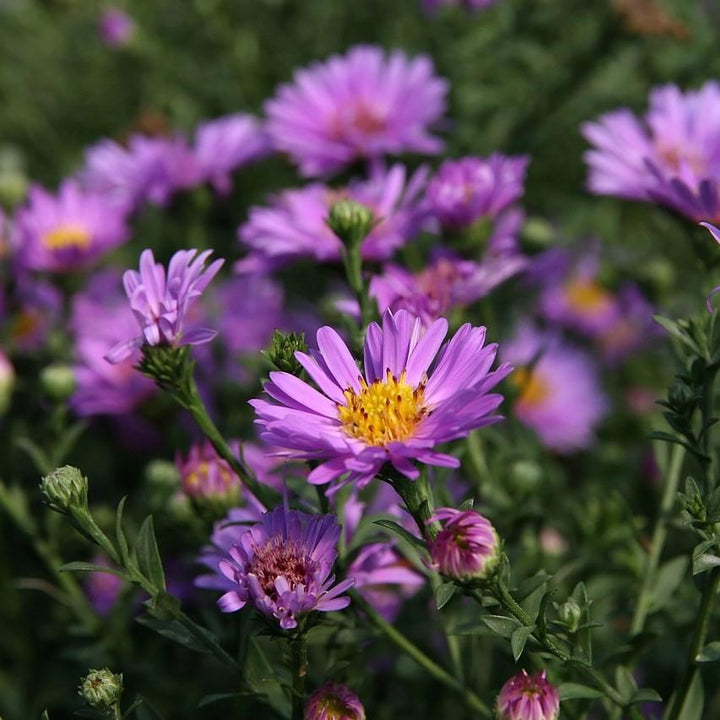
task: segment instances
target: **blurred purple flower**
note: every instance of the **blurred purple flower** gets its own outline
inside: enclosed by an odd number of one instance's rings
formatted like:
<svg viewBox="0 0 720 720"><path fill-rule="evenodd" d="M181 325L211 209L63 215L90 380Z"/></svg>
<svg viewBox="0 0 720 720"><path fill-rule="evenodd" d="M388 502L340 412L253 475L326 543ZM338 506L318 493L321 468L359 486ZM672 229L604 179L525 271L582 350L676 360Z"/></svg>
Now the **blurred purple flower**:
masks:
<svg viewBox="0 0 720 720"><path fill-rule="evenodd" d="M121 48L127 46L132 40L136 31L136 26L133 18L122 9L114 6L107 6L102 9L99 25L99 31L101 39L108 47L117 48Z"/></svg>
<svg viewBox="0 0 720 720"><path fill-rule="evenodd" d="M355 160L363 158L378 159L386 155L406 152L437 153L443 148L442 142L428 132L444 113L448 82L435 75L432 60L424 55L411 59L398 49L387 55L381 48L370 46L355 46L343 56L332 56L327 60L296 71L293 83L280 86L275 96L264 105L268 116L268 130L276 148L290 155L304 176L320 176L337 172Z"/></svg>
<svg viewBox="0 0 720 720"><path fill-rule="evenodd" d="M498 720L556 720L559 714L560 698L557 689L548 681L544 670L536 675L530 675L524 670L505 683L498 696L496 706Z"/></svg>
<svg viewBox="0 0 720 720"><path fill-rule="evenodd" d="M113 204L100 194L81 190L74 180L65 180L59 189L57 195L53 195L38 186L31 187L27 204L17 211L11 237L15 260L21 268L48 272L61 273L80 270L128 239L129 231L126 225L124 211Z"/></svg>
<svg viewBox="0 0 720 720"><path fill-rule="evenodd" d="M365 720L366 716L364 708L358 697L344 685L334 682L327 682L311 694L306 703L304 716L305 720Z"/></svg>
<svg viewBox="0 0 720 720"><path fill-rule="evenodd" d="M498 0L422 0L423 8L427 11L434 11L443 6L457 6L476 11L486 9L494 5Z"/></svg>
<svg viewBox="0 0 720 720"><path fill-rule="evenodd" d="M175 463L180 475L183 491L188 495L198 497L225 497L229 496L239 498L241 487L240 479L227 462L219 456L210 442L206 440L192 444L185 458L177 452ZM239 442L233 442L230 447L237 456L240 450Z"/></svg>
<svg viewBox="0 0 720 720"><path fill-rule="evenodd" d="M116 604L125 584L122 578L110 573L98 571L88 573L84 583L85 592L95 612L101 617L107 616ZM112 567L107 557L100 554L91 559L93 564L105 567Z"/></svg>
<svg viewBox="0 0 720 720"><path fill-rule="evenodd" d="M13 350L25 353L32 353L45 347L50 332L58 326L62 310L62 294L50 283L27 274L23 273L17 276L13 308L14 312L8 322L10 333L9 340Z"/></svg>
<svg viewBox="0 0 720 720"><path fill-rule="evenodd" d="M152 251L146 248L140 256L140 272L129 270L123 274L123 284L133 312L142 330L142 335L120 342L111 349L106 357L111 363L117 363L130 356L133 350L145 344L154 346L168 344L174 346L197 345L209 342L217 335L216 331L204 328L197 328L184 332L185 319L189 309L218 272L224 261L219 258L206 267L206 262L213 251L181 250L176 252L171 259L166 273L164 266L155 262Z"/></svg>

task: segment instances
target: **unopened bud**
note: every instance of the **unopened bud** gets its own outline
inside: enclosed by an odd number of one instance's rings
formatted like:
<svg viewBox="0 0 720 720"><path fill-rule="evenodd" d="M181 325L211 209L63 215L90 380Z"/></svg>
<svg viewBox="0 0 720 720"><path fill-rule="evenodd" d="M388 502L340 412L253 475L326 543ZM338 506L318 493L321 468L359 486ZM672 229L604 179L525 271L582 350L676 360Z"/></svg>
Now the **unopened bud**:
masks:
<svg viewBox="0 0 720 720"><path fill-rule="evenodd" d="M118 703L121 698L123 689L122 680L122 674L115 674L106 668L90 671L82 681L79 687L79 694L91 707L107 709Z"/></svg>
<svg viewBox="0 0 720 720"><path fill-rule="evenodd" d="M568 598L565 603L559 606L558 611L559 618L563 624L565 624L570 632L575 632L579 626L582 615L582 611L580 607L574 599Z"/></svg>
<svg viewBox="0 0 720 720"><path fill-rule="evenodd" d="M365 205L349 199L341 199L331 205L326 223L330 228L343 242L347 246L354 246L360 244L371 232L375 224L375 218L373 212Z"/></svg>
<svg viewBox="0 0 720 720"><path fill-rule="evenodd" d="M40 485L41 491L50 505L63 512L67 512L74 508L87 508L87 502L88 484L87 480L77 468L70 466L64 466L55 470L43 478Z"/></svg>
<svg viewBox="0 0 720 720"><path fill-rule="evenodd" d="M308 349L305 340L304 333L294 333L296 332L285 333L279 330L275 330L270 349L264 353L273 365L282 371L298 376L302 371L302 367L295 357L295 351L306 352Z"/></svg>
<svg viewBox="0 0 720 720"><path fill-rule="evenodd" d="M53 399L59 401L63 401L68 399L72 395L76 388L76 379L72 368L68 366L59 364L54 364L46 367L40 372L40 379L42 387L46 394Z"/></svg>

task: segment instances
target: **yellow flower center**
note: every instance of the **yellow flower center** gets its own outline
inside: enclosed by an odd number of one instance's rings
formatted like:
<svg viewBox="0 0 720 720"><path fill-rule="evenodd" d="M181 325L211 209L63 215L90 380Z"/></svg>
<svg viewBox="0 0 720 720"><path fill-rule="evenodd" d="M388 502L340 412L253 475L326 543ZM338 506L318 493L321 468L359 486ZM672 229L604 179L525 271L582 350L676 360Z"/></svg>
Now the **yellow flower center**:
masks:
<svg viewBox="0 0 720 720"><path fill-rule="evenodd" d="M90 246L91 240L90 234L84 226L69 224L64 224L57 227L43 236L43 242L49 250L56 251L74 248L85 250Z"/></svg>
<svg viewBox="0 0 720 720"><path fill-rule="evenodd" d="M565 289L565 294L568 301L573 308L580 312L591 312L600 310L606 307L610 304L611 300L609 293L595 282L578 279L573 279L566 284Z"/></svg>
<svg viewBox="0 0 720 720"><path fill-rule="evenodd" d="M517 403L529 406L536 406L541 404L550 394L550 388L537 371L533 371L526 368L518 368L510 377L510 381L518 388L519 392Z"/></svg>
<svg viewBox="0 0 720 720"><path fill-rule="evenodd" d="M361 379L362 388L358 394L349 388L344 393L347 401L347 405L338 405L339 418L347 434L375 446L383 446L391 442L404 440L412 436L419 421L429 413L423 404L424 387L420 384L416 389L406 382L404 372L398 380L388 371L385 380L376 380L369 386Z"/></svg>

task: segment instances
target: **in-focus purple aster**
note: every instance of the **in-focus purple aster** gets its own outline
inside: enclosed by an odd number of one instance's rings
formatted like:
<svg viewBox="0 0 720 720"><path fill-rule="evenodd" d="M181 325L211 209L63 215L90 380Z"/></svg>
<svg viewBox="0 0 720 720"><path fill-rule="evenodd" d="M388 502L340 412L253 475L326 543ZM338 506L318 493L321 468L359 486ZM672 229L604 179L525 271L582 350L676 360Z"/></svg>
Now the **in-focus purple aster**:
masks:
<svg viewBox="0 0 720 720"><path fill-rule="evenodd" d="M121 48L127 46L132 40L136 30L135 22L131 16L121 8L114 6L106 6L102 11L99 24L99 30L100 36L105 45L114 48Z"/></svg>
<svg viewBox="0 0 720 720"><path fill-rule="evenodd" d="M263 515L262 520L247 530L229 550L228 556L219 562L218 569L233 585L234 589L227 592L217 602L224 612L235 612L249 603L262 613L278 620L281 627L286 630L295 628L302 617L312 611L326 612L344 609L351 600L341 594L353 585L353 578L348 578L335 585L332 568L337 556L337 543L341 528L333 515L311 515L281 506Z"/></svg>
<svg viewBox="0 0 720 720"><path fill-rule="evenodd" d="M459 459L435 450L437 445L466 436L472 430L501 420L494 412L502 401L502 396L487 392L512 371L508 364L490 372L497 352L496 344L485 346L485 328L464 324L449 342L443 343L448 330L447 320L439 319L425 331L419 318L404 311L384 313L382 327L373 322L367 329L364 351L364 373L360 370L346 345L334 329L326 326L317 331L318 351L294 354L319 390L287 372L273 372L264 388L271 401L260 399L251 401L263 431L260 437L290 458L322 461L308 476L309 483L324 484L346 476L340 485L354 480L361 488L372 480L387 461L411 480L420 476L414 461L449 467L459 467Z"/></svg>
<svg viewBox="0 0 720 720"><path fill-rule="evenodd" d="M558 452L567 453L588 447L594 440L594 429L606 413L607 401L601 388L597 370L590 357L553 334L540 332L525 324L511 340L502 345L502 358L519 367L510 379L519 391L513 408L516 417L534 430L544 445Z"/></svg>
<svg viewBox="0 0 720 720"><path fill-rule="evenodd" d="M301 189L285 191L273 199L270 207L255 207L250 209L248 221L239 228L239 239L250 251L250 255L238 264L239 271L247 272L271 270L300 258L313 258L321 262L340 261L342 242L325 223L332 203L346 197L361 203L372 210L379 222L363 242L362 255L365 260L375 261L387 259L418 232L426 216L418 197L425 183L426 172L423 167L408 178L404 165L397 164L388 169L378 167L373 170L369 179L352 181L345 189L336 190L320 184L311 184Z"/></svg>
<svg viewBox="0 0 720 720"><path fill-rule="evenodd" d="M502 688L498 696L496 706L498 720L556 720L559 714L560 700L558 691L548 680L544 670L536 675L528 675L525 670L508 680Z"/></svg>
<svg viewBox="0 0 720 720"><path fill-rule="evenodd" d="M366 716L364 708L357 695L348 689L345 685L330 681L320 687L310 695L306 704L304 716L305 720L365 720Z"/></svg>
<svg viewBox="0 0 720 720"><path fill-rule="evenodd" d="M427 190L427 198L433 214L442 226L454 228L465 227L482 218L495 218L523 195L525 175L529 159L525 156L510 157L495 153L487 158L467 157L443 162L429 183Z"/></svg>
<svg viewBox="0 0 720 720"><path fill-rule="evenodd" d="M260 121L252 115L238 113L203 122L196 128L193 152L198 166L199 180L210 182L218 193L227 194L232 188L232 173L243 165L267 155L270 151L269 139Z"/></svg>
<svg viewBox="0 0 720 720"><path fill-rule="evenodd" d="M172 255L167 271L163 265L155 262L152 250L146 249L141 253L139 271L127 270L123 276L123 283L131 308L142 331L141 335L119 343L110 350L106 357L109 362L117 363L130 356L133 350L145 344L153 346L162 345L178 346L203 344L211 341L217 333L212 329L201 328L185 331L185 320L189 309L218 272L224 261L219 258L206 267L206 262L213 251L181 250Z"/></svg>
<svg viewBox="0 0 720 720"><path fill-rule="evenodd" d="M28 201L16 214L11 237L15 260L21 268L48 272L63 273L82 269L128 239L129 235L124 212L99 193L82 191L74 180L65 180L55 196L38 186L33 186L30 191Z"/></svg>
<svg viewBox="0 0 720 720"><path fill-rule="evenodd" d="M629 109L620 109L601 116L597 121L583 124L583 134L593 147L584 157L589 167L588 187L592 192L633 199L660 202L696 221L707 220L720 221L720 198L718 194L720 178L720 84L710 80L698 90L684 93L675 85L657 87L650 93L650 107L644 118L639 120Z"/></svg>
<svg viewBox="0 0 720 720"><path fill-rule="evenodd" d="M406 152L438 153L443 143L429 132L444 115L448 82L435 74L431 59L424 55L410 59L399 49L386 54L381 48L370 46L355 46L343 56L332 56L327 60L296 71L293 83L280 86L275 96L264 105L268 118L268 131L277 150L290 154L304 176L321 176L336 172L357 159L366 158L374 159Z"/></svg>

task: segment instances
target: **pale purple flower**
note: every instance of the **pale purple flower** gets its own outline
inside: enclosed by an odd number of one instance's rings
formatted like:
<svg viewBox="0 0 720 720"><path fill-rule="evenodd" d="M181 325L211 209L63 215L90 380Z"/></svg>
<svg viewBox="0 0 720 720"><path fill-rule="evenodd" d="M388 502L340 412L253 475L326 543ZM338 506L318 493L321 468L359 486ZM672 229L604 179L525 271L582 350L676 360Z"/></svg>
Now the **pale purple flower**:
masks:
<svg viewBox="0 0 720 720"><path fill-rule="evenodd" d="M81 270L128 239L129 235L124 211L113 204L100 194L81 190L74 180L65 180L55 196L36 185L31 188L27 203L17 211L13 224L11 240L14 252L14 259L21 268L33 270L60 273Z"/></svg>
<svg viewBox="0 0 720 720"><path fill-rule="evenodd" d="M238 269L244 272L271 270L301 258L311 258L323 262L337 262L341 259L342 242L325 223L332 203L346 197L368 206L379 221L362 245L362 255L365 260L373 261L388 259L420 230L426 215L418 199L426 178L426 170L422 167L408 179L404 165L397 164L388 169L375 168L368 179L352 181L345 189L334 189L318 184L311 184L301 189L287 190L275 197L269 207L254 207L250 209L248 221L238 229L239 239L250 251L250 255L238 264Z"/></svg>
<svg viewBox="0 0 720 720"><path fill-rule="evenodd" d="M156 392L155 384L134 367L139 359L139 352L133 352L117 364L111 364L105 357L111 348L136 331L137 323L124 295L119 273L109 271L95 275L86 289L74 296L72 305L71 328L75 337L75 362L74 371L77 387L71 399L71 404L76 413L82 416L101 415L124 415L132 412Z"/></svg>
<svg viewBox="0 0 720 720"><path fill-rule="evenodd" d="M548 680L544 670L536 675L530 675L524 670L504 684L498 696L496 706L498 720L556 720L559 715L560 700L558 691Z"/></svg>
<svg viewBox="0 0 720 720"><path fill-rule="evenodd" d="M489 521L479 513L473 510L462 511L447 507L436 508L432 521L444 521L443 527L431 542L429 549L433 565L445 576L464 582L488 578L496 569L500 556L500 547L499 538L495 529Z"/></svg>
<svg viewBox="0 0 720 720"><path fill-rule="evenodd" d="M667 85L656 88L650 93L650 107L644 118L640 119L627 109L613 111L582 127L583 134L594 147L584 155L589 168L588 188L593 192L639 200L660 202L696 221L720 219L720 199L718 195L718 183L720 179L720 84L710 80L698 90L682 93L677 86Z"/></svg>
<svg viewBox="0 0 720 720"><path fill-rule="evenodd" d="M320 687L310 695L306 704L304 716L305 720L365 720L366 716L364 708L357 695L348 689L345 685L330 681Z"/></svg>
<svg viewBox="0 0 720 720"><path fill-rule="evenodd" d="M99 571L87 573L84 583L85 592L92 607L101 618L109 614L117 602L125 585L123 579L115 574ZM111 564L105 555L99 554L92 559L93 564L111 568Z"/></svg>
<svg viewBox="0 0 720 720"><path fill-rule="evenodd" d="M397 313L385 312L381 326L371 322L366 334L363 373L337 332L328 326L317 331L318 350L295 355L319 390L291 374L275 371L264 388L271 401L260 399L251 401L263 431L260 436L290 458L322 461L307 477L312 484L324 484L346 476L340 484L355 481L361 488L370 482L387 462L411 480L420 476L414 461L448 467L459 467L458 458L435 450L437 445L463 437L475 429L501 420L494 412L502 401L502 396L487 392L512 371L508 364L490 372L498 349L495 343L484 347L486 328L464 324L450 341L443 344L449 326L445 319L438 320L424 331L421 320L402 309Z"/></svg>
<svg viewBox="0 0 720 720"><path fill-rule="evenodd" d="M238 113L203 122L196 128L193 152L199 168L199 181L209 181L218 193L226 194L232 189L232 173L242 166L267 155L271 150L268 137L260 121L252 115Z"/></svg>
<svg viewBox="0 0 720 720"><path fill-rule="evenodd" d="M544 334L525 324L511 340L505 342L502 347L502 359L518 367L511 379L518 392L514 407L515 416L535 431L544 445L558 452L568 453L588 447L594 440L594 430L607 411L607 400L602 390L596 367L590 357L553 334Z"/></svg>
<svg viewBox="0 0 720 720"><path fill-rule="evenodd" d="M167 274L163 265L155 262L152 250L146 249L141 253L139 271L127 270L123 276L123 284L133 312L142 330L141 335L117 344L111 349L106 357L111 363L117 363L130 356L133 350L145 344L153 346L162 345L180 346L204 344L211 341L217 334L213 329L196 328L186 332L184 328L186 316L190 308L218 272L224 261L219 258L206 267L206 262L213 251L181 250L175 253L169 263Z"/></svg>
<svg viewBox="0 0 720 720"><path fill-rule="evenodd" d="M431 58L423 55L411 59L398 49L387 54L379 47L355 46L343 56L334 55L327 60L296 71L293 83L280 86L275 96L264 105L268 118L268 130L275 147L291 156L304 176L319 176L337 172L355 160L364 158L375 159L406 152L437 153L443 148L443 143L429 132L444 115L448 82L435 75Z"/></svg>
<svg viewBox="0 0 720 720"><path fill-rule="evenodd" d="M428 184L427 197L432 212L442 226L457 228L465 227L482 218L495 218L523 195L526 169L530 158L526 156L509 157L496 153L487 158L467 157L443 162Z"/></svg>
<svg viewBox="0 0 720 720"><path fill-rule="evenodd" d="M100 36L105 45L114 48L121 48L127 46L134 37L136 30L135 22L131 16L121 8L114 6L107 6L102 9L99 25L99 30Z"/></svg>
<svg viewBox="0 0 720 720"><path fill-rule="evenodd" d="M264 514L261 521L248 529L230 549L227 557L219 562L218 569L235 587L219 599L218 603L223 612L235 612L249 603L262 613L277 620L283 629L294 629L302 617L312 611L326 612L344 609L351 600L342 594L354 584L351 577L333 586L335 578L330 574L337 555L336 545L340 534L340 527L333 515L312 515L280 506Z"/></svg>

